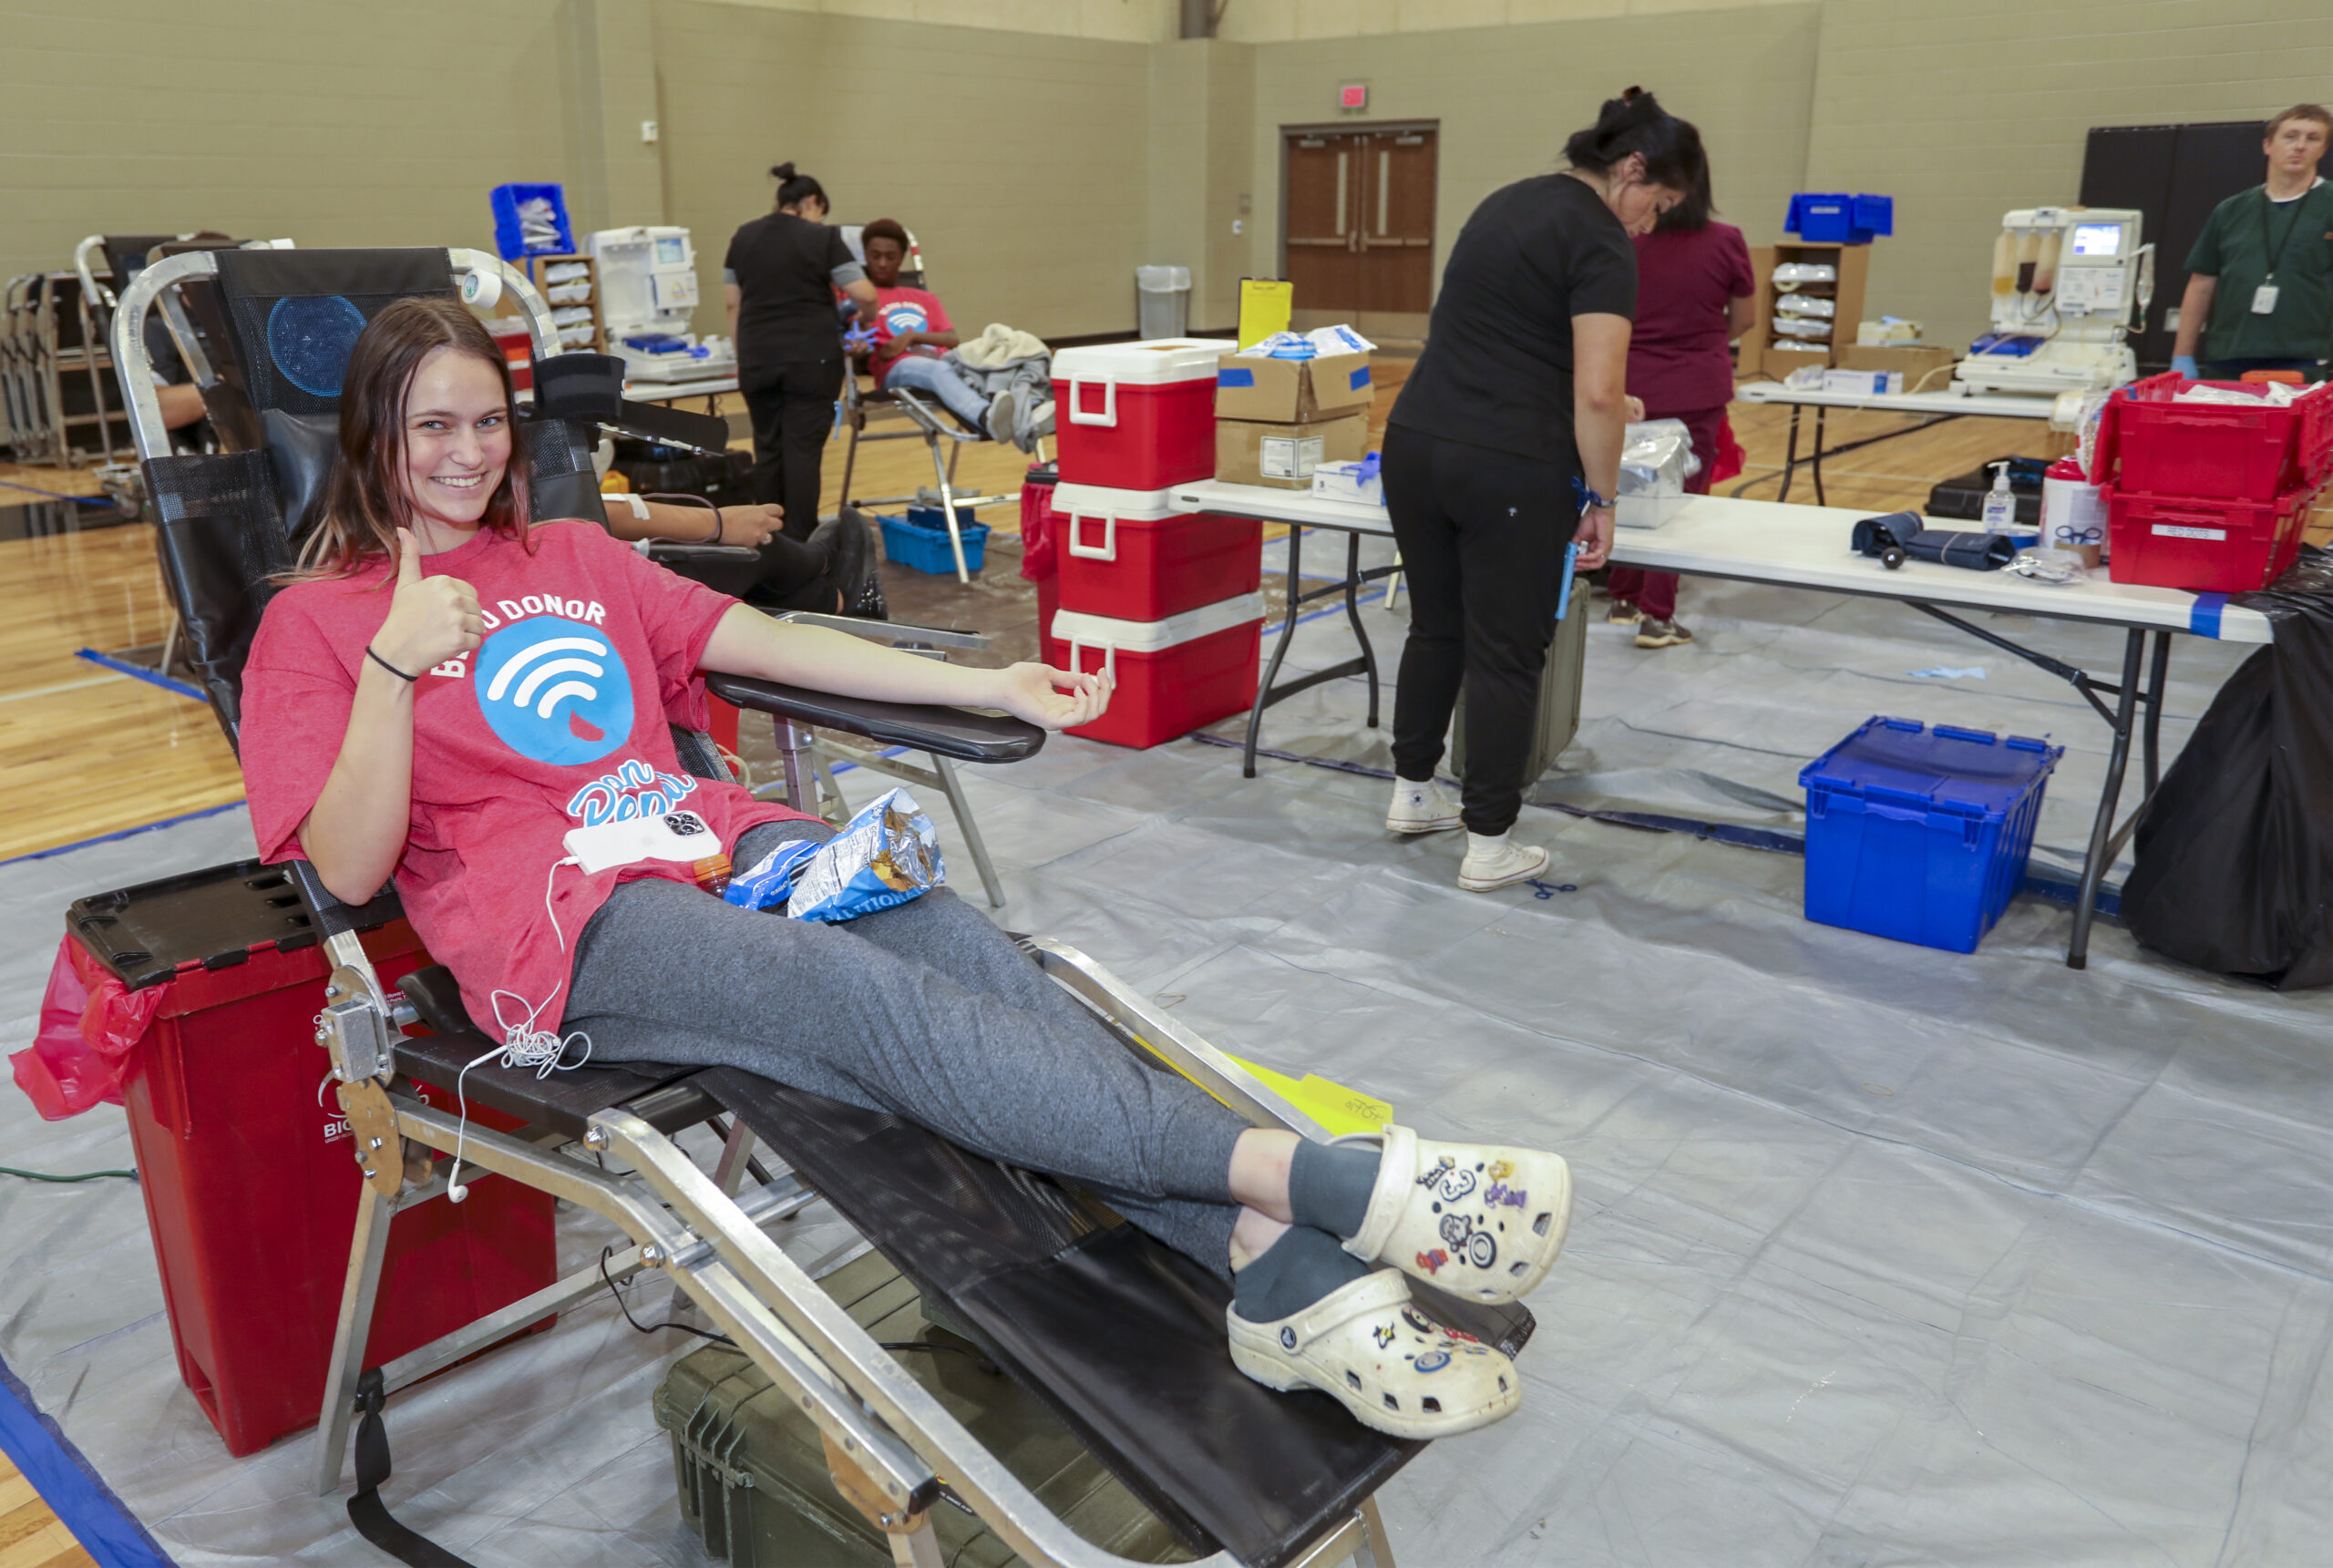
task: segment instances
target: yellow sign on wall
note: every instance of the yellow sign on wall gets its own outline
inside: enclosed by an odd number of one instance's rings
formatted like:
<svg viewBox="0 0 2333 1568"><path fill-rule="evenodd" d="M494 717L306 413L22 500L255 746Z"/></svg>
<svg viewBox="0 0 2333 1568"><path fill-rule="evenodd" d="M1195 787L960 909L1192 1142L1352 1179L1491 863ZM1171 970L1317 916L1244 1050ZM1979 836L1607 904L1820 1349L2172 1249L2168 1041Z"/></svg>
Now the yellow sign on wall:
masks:
<svg viewBox="0 0 2333 1568"><path fill-rule="evenodd" d="M1248 278L1240 282L1238 341L1243 350L1274 333L1288 330L1292 317L1292 284L1285 280Z"/></svg>

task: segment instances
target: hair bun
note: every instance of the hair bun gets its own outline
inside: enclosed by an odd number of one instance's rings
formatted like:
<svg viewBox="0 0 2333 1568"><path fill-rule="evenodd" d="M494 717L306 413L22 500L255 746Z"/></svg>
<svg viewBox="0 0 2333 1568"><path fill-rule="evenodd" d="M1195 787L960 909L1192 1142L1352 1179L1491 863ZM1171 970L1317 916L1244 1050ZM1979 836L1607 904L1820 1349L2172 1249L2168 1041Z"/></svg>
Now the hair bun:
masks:
<svg viewBox="0 0 2333 1568"><path fill-rule="evenodd" d="M772 167L769 172L771 177L782 182L791 180L797 177L796 164L790 160Z"/></svg>

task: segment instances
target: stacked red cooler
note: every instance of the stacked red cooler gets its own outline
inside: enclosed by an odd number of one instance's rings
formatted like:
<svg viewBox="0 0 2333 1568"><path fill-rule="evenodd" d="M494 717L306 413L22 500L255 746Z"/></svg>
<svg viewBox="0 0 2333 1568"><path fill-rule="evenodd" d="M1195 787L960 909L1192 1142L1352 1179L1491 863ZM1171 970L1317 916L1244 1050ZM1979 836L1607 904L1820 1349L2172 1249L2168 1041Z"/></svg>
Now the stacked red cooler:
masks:
<svg viewBox="0 0 2333 1568"><path fill-rule="evenodd" d="M2104 410L2090 477L2104 488L2114 581L2210 592L2250 592L2274 581L2297 558L2312 506L2333 476L2333 384L2317 386L2287 404L2273 403L2258 383L2193 383L2167 374L2119 391ZM2246 402L2180 401L2181 394L2197 386L2219 387Z"/></svg>
<svg viewBox="0 0 2333 1568"><path fill-rule="evenodd" d="M1218 358L1235 345L1222 341L1172 339L1064 350L1053 360L1060 480L1051 498L1058 608L1044 607L1045 657L1058 667L1112 673L1117 691L1104 719L1073 733L1126 746L1156 745L1250 706L1255 694L1262 615L1260 523L1183 510L1172 503L1171 487L1213 477L1216 457L1214 401Z"/></svg>

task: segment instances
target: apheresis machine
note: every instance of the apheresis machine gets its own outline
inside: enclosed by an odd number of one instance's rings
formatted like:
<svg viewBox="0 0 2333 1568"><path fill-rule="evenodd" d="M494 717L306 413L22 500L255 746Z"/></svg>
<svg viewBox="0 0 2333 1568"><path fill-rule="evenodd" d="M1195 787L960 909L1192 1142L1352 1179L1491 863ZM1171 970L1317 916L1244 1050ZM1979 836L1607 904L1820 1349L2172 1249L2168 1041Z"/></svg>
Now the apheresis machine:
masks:
<svg viewBox="0 0 2333 1568"><path fill-rule="evenodd" d="M585 240L585 251L596 262L604 330L609 350L625 359L628 381L688 382L735 375L737 366L733 345L720 336L697 337L690 329L701 298L690 230L672 226L641 226L592 232Z"/></svg>
<svg viewBox="0 0 2333 1568"><path fill-rule="evenodd" d="M2133 381L2137 368L2129 339L2135 308L2142 321L2153 294L2154 246L2141 243L2142 213L2133 210L2046 207L2009 211L1995 243L1991 283L1991 330L1977 340L1955 371L1955 380L1974 391L2044 395L2104 390Z"/></svg>

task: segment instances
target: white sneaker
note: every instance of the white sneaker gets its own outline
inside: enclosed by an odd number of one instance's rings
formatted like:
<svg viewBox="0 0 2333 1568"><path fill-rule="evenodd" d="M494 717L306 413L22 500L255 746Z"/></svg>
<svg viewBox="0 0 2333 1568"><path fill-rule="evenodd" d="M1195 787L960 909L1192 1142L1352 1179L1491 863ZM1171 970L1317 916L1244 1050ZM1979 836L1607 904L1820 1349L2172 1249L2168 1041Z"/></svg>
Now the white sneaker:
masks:
<svg viewBox="0 0 2333 1568"><path fill-rule="evenodd" d="M1469 833L1467 836L1468 847L1458 875L1458 885L1466 891L1486 892L1525 882L1539 876L1548 866L1549 853L1543 847L1513 844L1510 835L1486 836Z"/></svg>
<svg viewBox="0 0 2333 1568"><path fill-rule="evenodd" d="M1462 820L1459 804L1437 780L1415 783L1397 778L1385 822L1386 829L1396 834L1414 835L1441 831L1460 826Z"/></svg>
<svg viewBox="0 0 2333 1568"><path fill-rule="evenodd" d="M1012 439L1016 408L1014 395L1009 390L996 395L991 405L986 422L986 429L992 439L1001 443L1010 443Z"/></svg>

